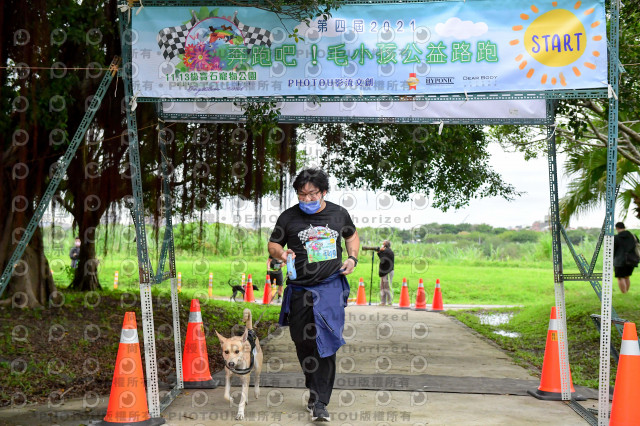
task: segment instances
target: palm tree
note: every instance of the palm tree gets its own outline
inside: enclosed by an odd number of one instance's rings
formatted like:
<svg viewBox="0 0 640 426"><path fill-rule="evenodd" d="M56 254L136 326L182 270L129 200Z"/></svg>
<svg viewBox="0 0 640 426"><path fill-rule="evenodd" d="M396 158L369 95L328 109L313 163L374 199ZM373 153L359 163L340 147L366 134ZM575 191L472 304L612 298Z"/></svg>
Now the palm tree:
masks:
<svg viewBox="0 0 640 426"><path fill-rule="evenodd" d="M573 180L568 184L568 192L560 201L560 219L562 224L566 226L572 216L587 212L599 206L605 200L606 194L607 151L603 148L594 148L583 147L578 149L569 151L567 160L565 164L565 172L567 176L572 176ZM634 203L636 217L640 218L640 167L635 163L622 156L618 156L616 179L621 188L618 195L617 202L625 218L632 202Z"/></svg>

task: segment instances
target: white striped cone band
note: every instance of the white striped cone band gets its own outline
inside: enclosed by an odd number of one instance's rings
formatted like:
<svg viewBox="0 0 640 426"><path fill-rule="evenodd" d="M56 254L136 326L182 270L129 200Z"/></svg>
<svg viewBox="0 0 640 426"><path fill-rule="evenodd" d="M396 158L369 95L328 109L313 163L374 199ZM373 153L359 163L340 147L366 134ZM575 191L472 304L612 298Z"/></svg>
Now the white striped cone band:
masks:
<svg viewBox="0 0 640 426"><path fill-rule="evenodd" d="M639 356L640 356L640 348L637 340L622 340L620 355Z"/></svg>
<svg viewBox="0 0 640 426"><path fill-rule="evenodd" d="M409 286L407 284L407 282L405 279L403 282L403 287Z"/></svg>
<svg viewBox="0 0 640 426"><path fill-rule="evenodd" d="M423 288L424 286L422 282L420 282L418 286L419 288Z"/></svg>
<svg viewBox="0 0 640 426"><path fill-rule="evenodd" d="M436 283L435 288L441 288L439 283Z"/></svg>
<svg viewBox="0 0 640 426"><path fill-rule="evenodd" d="M549 326L548 330L551 331L558 331L557 319L550 319L549 324Z"/></svg>
<svg viewBox="0 0 640 426"><path fill-rule="evenodd" d="M137 329L122 329L121 334L120 343L131 344L139 344Z"/></svg>
<svg viewBox="0 0 640 426"><path fill-rule="evenodd" d="M190 312L189 317L189 323L202 323L202 316L200 311L196 311L198 312Z"/></svg>

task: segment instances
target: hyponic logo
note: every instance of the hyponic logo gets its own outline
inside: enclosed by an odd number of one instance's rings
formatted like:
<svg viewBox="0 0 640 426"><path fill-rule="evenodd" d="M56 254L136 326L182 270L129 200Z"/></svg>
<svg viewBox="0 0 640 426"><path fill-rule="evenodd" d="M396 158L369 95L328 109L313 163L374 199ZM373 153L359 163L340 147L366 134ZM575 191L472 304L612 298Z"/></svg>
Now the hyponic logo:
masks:
<svg viewBox="0 0 640 426"><path fill-rule="evenodd" d="M430 85L441 85L454 84L454 77L426 77L425 80L425 84Z"/></svg>

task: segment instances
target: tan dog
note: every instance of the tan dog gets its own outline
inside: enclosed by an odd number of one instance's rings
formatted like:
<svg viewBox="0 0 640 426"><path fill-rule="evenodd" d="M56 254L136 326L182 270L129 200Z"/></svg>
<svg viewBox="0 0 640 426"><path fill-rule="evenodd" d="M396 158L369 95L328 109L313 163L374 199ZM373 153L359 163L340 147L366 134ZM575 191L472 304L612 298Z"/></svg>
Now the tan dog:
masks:
<svg viewBox="0 0 640 426"><path fill-rule="evenodd" d="M242 386L241 399L238 408L238 412L235 419L240 420L244 419L244 410L245 406L248 402L248 398L250 377L250 372L255 370L254 383L254 388L255 398L259 397L260 391L259 387L263 356L259 341L253 330L252 319L252 315L250 309L244 309L243 314L243 321L245 322L246 328L243 335L226 338L222 336L216 331L216 333L220 341L225 365L226 378L225 382L224 399L231 402L230 394L231 380L232 374L236 374L240 376L242 380ZM255 345L252 352L250 342L253 337Z"/></svg>

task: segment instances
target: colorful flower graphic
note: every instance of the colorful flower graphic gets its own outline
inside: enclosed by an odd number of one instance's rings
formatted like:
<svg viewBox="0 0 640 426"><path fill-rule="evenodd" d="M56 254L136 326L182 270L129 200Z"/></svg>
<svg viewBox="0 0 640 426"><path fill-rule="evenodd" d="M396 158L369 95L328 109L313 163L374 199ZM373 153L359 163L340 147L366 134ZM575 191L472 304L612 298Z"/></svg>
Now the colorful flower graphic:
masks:
<svg viewBox="0 0 640 426"><path fill-rule="evenodd" d="M231 70L235 71L241 64L245 69L249 68L247 57L239 58L236 50L244 45L244 37L231 17L223 17L211 16L200 21L190 30L186 42L183 55L181 55L182 63L187 71L226 71Z"/></svg>
<svg viewBox="0 0 640 426"><path fill-rule="evenodd" d="M208 48L206 44L202 42L199 43L185 46L185 53L183 58L183 62L190 71L206 71L219 69L220 59L214 56L214 51Z"/></svg>

